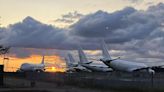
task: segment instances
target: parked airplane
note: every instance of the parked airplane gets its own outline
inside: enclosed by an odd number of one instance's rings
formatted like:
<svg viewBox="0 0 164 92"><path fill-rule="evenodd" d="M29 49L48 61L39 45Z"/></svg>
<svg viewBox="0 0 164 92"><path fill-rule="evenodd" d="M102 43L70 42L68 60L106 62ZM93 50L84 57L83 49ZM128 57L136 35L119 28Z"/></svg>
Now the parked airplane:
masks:
<svg viewBox="0 0 164 92"><path fill-rule="evenodd" d="M72 55L73 54L68 53L66 60L65 58L67 67L68 70L65 72L90 72L85 68L83 67L78 65L78 63L76 63Z"/></svg>
<svg viewBox="0 0 164 92"><path fill-rule="evenodd" d="M17 71L18 72L30 72L28 71L35 72L44 72L45 70L44 55L40 64L35 64L27 63L23 63L21 66Z"/></svg>
<svg viewBox="0 0 164 92"><path fill-rule="evenodd" d="M151 74L153 74L156 72L152 69L150 69L152 68L146 65L147 64L134 62L124 60L120 60L120 58L112 59L107 49L107 47L104 41L102 41L102 52L103 58L100 59L100 61L101 61L105 64L113 69L113 70L127 72L139 72L144 71L145 73L145 71Z"/></svg>
<svg viewBox="0 0 164 92"><path fill-rule="evenodd" d="M81 47L80 46L78 50L79 56L80 61L79 64L88 69L92 71L93 72L108 72L112 71L112 69L107 67L103 67L95 66L91 65L92 62L89 62Z"/></svg>

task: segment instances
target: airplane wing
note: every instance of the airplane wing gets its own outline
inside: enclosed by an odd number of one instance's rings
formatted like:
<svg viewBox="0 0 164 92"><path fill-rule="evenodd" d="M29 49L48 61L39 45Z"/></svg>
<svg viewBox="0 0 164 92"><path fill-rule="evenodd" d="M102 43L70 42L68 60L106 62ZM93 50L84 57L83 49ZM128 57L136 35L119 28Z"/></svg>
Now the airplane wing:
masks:
<svg viewBox="0 0 164 92"><path fill-rule="evenodd" d="M135 65L128 68L127 70L130 71L135 71L147 69L160 68L164 68L164 62L140 62L140 64L136 63Z"/></svg>
<svg viewBox="0 0 164 92"><path fill-rule="evenodd" d="M147 67L132 67L127 70L129 71L138 71L146 69L153 69L153 70L157 68L164 68L164 63L148 63L144 65L147 65Z"/></svg>
<svg viewBox="0 0 164 92"><path fill-rule="evenodd" d="M143 62L150 68L154 68L159 67L160 68L164 68L164 62Z"/></svg>
<svg viewBox="0 0 164 92"><path fill-rule="evenodd" d="M148 62L150 63L145 63L147 66L152 67L160 67L164 66L164 62L150 62L152 63Z"/></svg>
<svg viewBox="0 0 164 92"><path fill-rule="evenodd" d="M128 69L129 72L133 71L137 71L147 69L150 67L144 67L142 68L132 68Z"/></svg>

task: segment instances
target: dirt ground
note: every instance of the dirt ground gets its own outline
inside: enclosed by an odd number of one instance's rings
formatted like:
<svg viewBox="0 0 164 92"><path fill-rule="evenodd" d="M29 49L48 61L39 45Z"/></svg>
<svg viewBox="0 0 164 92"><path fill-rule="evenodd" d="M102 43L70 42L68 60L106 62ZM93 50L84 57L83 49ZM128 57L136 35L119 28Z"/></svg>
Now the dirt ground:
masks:
<svg viewBox="0 0 164 92"><path fill-rule="evenodd" d="M0 92L113 92L115 91L104 90L98 89L82 88L74 86L62 85L56 85L55 83L41 82L37 82L36 80L35 85L36 86L31 86L31 82L30 80L20 79L11 77L7 77L3 80L5 81L5 86L7 87L3 88L0 88Z"/></svg>

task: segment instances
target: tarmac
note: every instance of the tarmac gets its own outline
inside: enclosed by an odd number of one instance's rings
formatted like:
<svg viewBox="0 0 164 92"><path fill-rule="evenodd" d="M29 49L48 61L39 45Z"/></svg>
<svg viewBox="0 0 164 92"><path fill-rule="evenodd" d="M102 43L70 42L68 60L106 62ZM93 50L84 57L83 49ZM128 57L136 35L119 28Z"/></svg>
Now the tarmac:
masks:
<svg viewBox="0 0 164 92"><path fill-rule="evenodd" d="M63 73L34 73L28 72L30 73L5 73L4 76L4 87L1 87L0 91L3 92L15 92L13 91L20 92L36 92L36 90L41 92L89 92L133 92L151 92L163 92L164 90L164 74L163 72L159 73L156 73L153 77L149 74L142 74L139 76L134 76L131 74L123 73L119 74L109 73Z"/></svg>

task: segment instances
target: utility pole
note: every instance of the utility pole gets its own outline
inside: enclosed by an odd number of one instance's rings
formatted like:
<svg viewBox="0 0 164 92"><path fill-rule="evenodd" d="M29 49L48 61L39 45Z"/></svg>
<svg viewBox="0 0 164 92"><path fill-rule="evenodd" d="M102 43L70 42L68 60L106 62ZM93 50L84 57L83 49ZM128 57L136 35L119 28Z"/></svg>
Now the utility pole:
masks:
<svg viewBox="0 0 164 92"><path fill-rule="evenodd" d="M8 64L9 59L10 58L6 57L6 54L10 52L9 51L10 47L5 47L2 45L0 45L0 55L3 55L4 56L3 59L3 66L5 66L5 62L6 60Z"/></svg>
<svg viewBox="0 0 164 92"><path fill-rule="evenodd" d="M3 61L4 67L4 71L8 71L8 67L9 59L7 55L5 55Z"/></svg>

